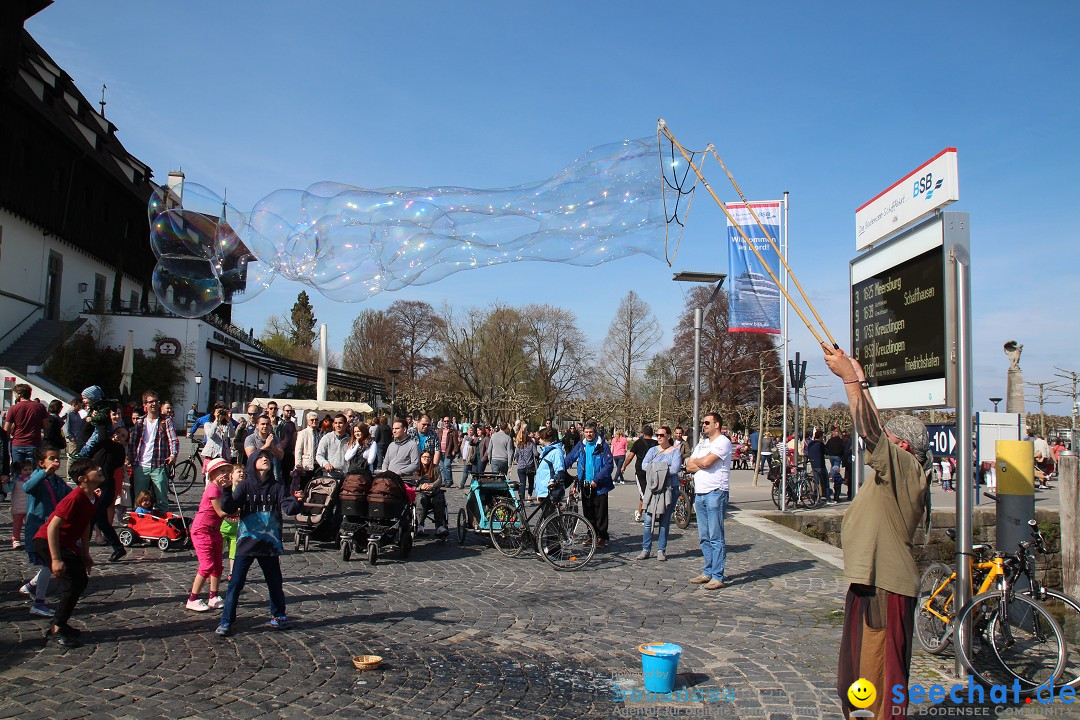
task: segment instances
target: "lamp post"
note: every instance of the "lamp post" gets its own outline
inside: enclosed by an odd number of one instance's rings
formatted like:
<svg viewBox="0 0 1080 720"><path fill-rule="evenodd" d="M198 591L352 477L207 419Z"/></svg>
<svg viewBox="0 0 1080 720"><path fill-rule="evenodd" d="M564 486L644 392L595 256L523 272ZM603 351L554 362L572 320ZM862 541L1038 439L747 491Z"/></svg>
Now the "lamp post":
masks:
<svg viewBox="0 0 1080 720"><path fill-rule="evenodd" d="M203 378L202 372L196 372L194 376L194 381L196 385L195 402L196 407L199 407L200 397L200 388Z"/></svg>
<svg viewBox="0 0 1080 720"><path fill-rule="evenodd" d="M403 371L399 368L394 368L387 371L391 376L391 392L390 416L391 427L396 418L396 377Z"/></svg>
<svg viewBox="0 0 1080 720"><path fill-rule="evenodd" d="M673 280L681 282L717 283L709 299L704 306L694 309L694 348L693 405L693 444L697 443L700 439L699 429L700 425L700 358L701 332L704 316L715 300L726 278L726 274L698 272L678 272L673 275Z"/></svg>
<svg viewBox="0 0 1080 720"><path fill-rule="evenodd" d="M994 407L994 412L997 413L998 411L998 404L1004 399L1000 397L992 397L988 399L993 403Z"/></svg>
<svg viewBox="0 0 1080 720"><path fill-rule="evenodd" d="M262 395L266 388L266 381L259 376L257 383L257 388L260 395Z"/></svg>

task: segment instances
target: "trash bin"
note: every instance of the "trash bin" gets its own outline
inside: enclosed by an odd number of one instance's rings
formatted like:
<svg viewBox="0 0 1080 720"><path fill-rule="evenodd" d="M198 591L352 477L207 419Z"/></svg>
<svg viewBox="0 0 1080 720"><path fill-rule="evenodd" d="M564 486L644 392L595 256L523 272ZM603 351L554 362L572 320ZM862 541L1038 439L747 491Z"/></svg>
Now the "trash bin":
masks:
<svg viewBox="0 0 1080 720"><path fill-rule="evenodd" d="M657 693L669 693L674 690L679 660L682 648L678 645L670 643L643 643L637 647L641 653L644 685L646 691Z"/></svg>

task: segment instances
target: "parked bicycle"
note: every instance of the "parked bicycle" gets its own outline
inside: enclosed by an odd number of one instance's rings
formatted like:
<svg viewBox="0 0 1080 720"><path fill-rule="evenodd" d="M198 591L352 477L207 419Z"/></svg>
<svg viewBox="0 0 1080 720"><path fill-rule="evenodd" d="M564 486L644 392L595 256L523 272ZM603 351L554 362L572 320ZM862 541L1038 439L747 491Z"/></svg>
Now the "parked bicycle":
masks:
<svg viewBox="0 0 1080 720"><path fill-rule="evenodd" d="M786 481L782 483L780 462L773 462L770 467L768 477L772 483L772 499L777 509L781 509L781 484L786 484L786 507L790 509L795 507L810 508L816 507L820 501L820 488L813 474L804 467L797 468L789 464Z"/></svg>
<svg viewBox="0 0 1080 720"><path fill-rule="evenodd" d="M201 477L202 459L200 453L204 443L198 440L192 440L191 445L192 450L190 456L169 468L170 480L173 484L176 494L183 494L195 487Z"/></svg>
<svg viewBox="0 0 1080 720"><path fill-rule="evenodd" d="M1080 628L1080 604L1069 596L1043 587L1036 578L1031 550L1046 552L1044 539L1035 522L1031 521L1033 542L1021 542L1017 553L1011 557L982 543L973 547L973 581L980 587L974 598L954 616L956 573L946 564L934 563L923 574L916 608L915 633L922 647L932 654L941 654L952 644L959 645L961 661L977 681L984 685L1011 684L1015 678L1029 694L1044 683L1075 686L1080 680L1080 659L1077 655L1076 635ZM970 621L970 636L957 630ZM1030 585L1026 588L1016 585L1022 575ZM1069 639L1074 641L1071 655L1068 649Z"/></svg>
<svg viewBox="0 0 1080 720"><path fill-rule="evenodd" d="M527 547L532 547L540 557L559 570L575 570L585 566L594 556L597 544L597 533L589 521L579 512L550 506L545 498L530 511L526 507L522 498L518 496L497 499L489 512L489 536L495 547L507 557L517 557ZM546 511L539 521L535 521L536 514ZM577 504L575 498L566 500ZM534 532L534 522L538 523Z"/></svg>
<svg viewBox="0 0 1080 720"><path fill-rule="evenodd" d="M685 530L691 523L696 521L694 478L693 473L680 471L680 493L673 511L673 517L678 528Z"/></svg>

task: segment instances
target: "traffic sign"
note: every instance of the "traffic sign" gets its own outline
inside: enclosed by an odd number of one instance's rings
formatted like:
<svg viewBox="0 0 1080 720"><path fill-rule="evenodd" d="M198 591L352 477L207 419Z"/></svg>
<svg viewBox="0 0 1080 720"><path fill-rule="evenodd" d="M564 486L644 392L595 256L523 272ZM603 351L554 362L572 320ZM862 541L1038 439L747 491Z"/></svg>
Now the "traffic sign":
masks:
<svg viewBox="0 0 1080 720"><path fill-rule="evenodd" d="M929 439L929 451L935 458L944 457L956 457L957 438L955 424L928 424L927 428Z"/></svg>

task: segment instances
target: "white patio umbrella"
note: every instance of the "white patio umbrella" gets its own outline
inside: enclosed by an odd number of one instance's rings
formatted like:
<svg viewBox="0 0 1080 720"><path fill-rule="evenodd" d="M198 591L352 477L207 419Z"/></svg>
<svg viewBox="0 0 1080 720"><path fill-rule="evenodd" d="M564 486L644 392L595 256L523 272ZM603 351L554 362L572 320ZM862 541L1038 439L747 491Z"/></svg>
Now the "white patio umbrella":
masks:
<svg viewBox="0 0 1080 720"><path fill-rule="evenodd" d="M122 362L120 389L121 398L131 394L131 385L133 376L134 342L134 335L132 330L129 330L127 341L124 351Z"/></svg>

